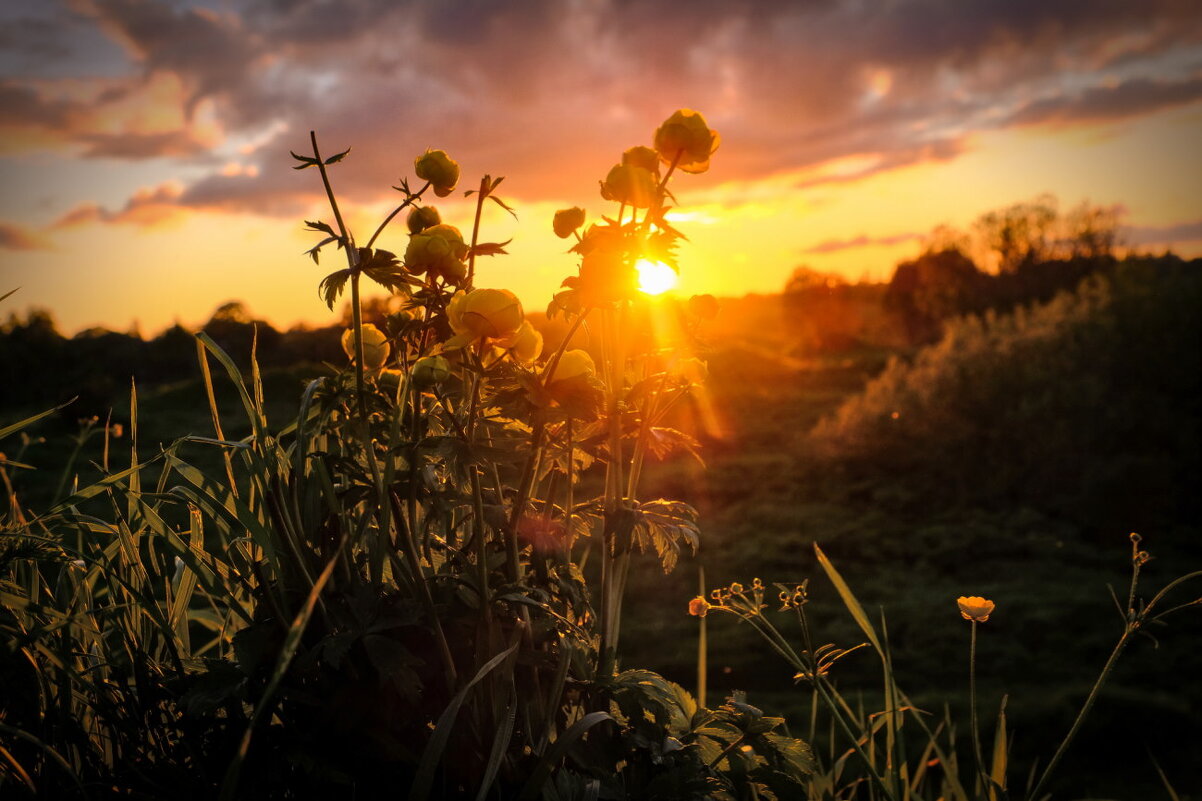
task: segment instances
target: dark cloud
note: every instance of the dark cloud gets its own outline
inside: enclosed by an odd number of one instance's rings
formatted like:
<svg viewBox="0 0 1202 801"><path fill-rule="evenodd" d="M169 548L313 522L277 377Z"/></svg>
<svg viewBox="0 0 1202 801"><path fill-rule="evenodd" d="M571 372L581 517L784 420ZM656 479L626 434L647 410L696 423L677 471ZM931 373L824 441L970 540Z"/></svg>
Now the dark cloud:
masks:
<svg viewBox="0 0 1202 801"><path fill-rule="evenodd" d="M52 249L48 240L37 231L28 227L12 223L0 221L0 249L20 251L48 250Z"/></svg>
<svg viewBox="0 0 1202 801"><path fill-rule="evenodd" d="M295 208L319 189L307 173L291 175L289 151L307 149L307 131L317 129L330 151L354 145L354 153L334 172L339 191L352 200L377 200L427 146L444 147L463 164L465 178L486 172L511 176L506 188L519 200L579 198L629 144L648 143L655 126L677 106L700 108L725 140L712 172L694 184L808 168L842 156L867 155L874 160L862 172L806 178L803 184L856 179L898 166L955 157L974 131L1002 126L1120 118L1202 98L1199 76L1164 64L1165 54L1202 44L1202 6L1183 0L1063 0L985 0L968 4L945 0L913 0L883 5L837 0L767 3L748 0L513 2L490 0L250 0L214 11L160 0L77 0L94 24L121 43L143 76L174 75L183 87L185 112L211 100L216 121L226 134L258 143L245 160L259 169L257 176L213 176L190 185L174 202L192 206L251 209L266 213ZM183 131L139 135L132 130L67 132L92 157L200 156L197 143ZM31 87L5 84L15 101L46 125L71 129L69 109L54 106ZM1107 89L1100 70L1114 71L1115 85Z"/></svg>
<svg viewBox="0 0 1202 801"><path fill-rule="evenodd" d="M1149 245L1169 245L1202 241L1202 219L1165 227L1143 226L1129 226L1123 229L1123 238L1126 243L1132 246Z"/></svg>
<svg viewBox="0 0 1202 801"><path fill-rule="evenodd" d="M890 246L923 239L925 235L916 233L903 233L895 235L880 237L872 237L862 234L853 238L840 240L834 239L825 241L817 245L805 249L801 252L807 254L826 254L851 249L875 246Z"/></svg>
<svg viewBox="0 0 1202 801"><path fill-rule="evenodd" d="M1197 101L1202 97L1202 76L1180 81L1168 81L1148 79L1130 80L1115 86L1096 86L1072 95L1049 97L1026 104L1010 116L1009 123L1018 125L1113 120L1136 116Z"/></svg>

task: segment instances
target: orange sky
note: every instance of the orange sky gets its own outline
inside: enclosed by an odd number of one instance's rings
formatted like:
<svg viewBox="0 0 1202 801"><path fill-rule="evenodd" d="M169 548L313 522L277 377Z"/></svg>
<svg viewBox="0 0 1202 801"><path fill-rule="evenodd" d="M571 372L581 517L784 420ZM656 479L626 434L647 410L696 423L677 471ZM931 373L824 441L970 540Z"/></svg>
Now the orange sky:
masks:
<svg viewBox="0 0 1202 801"><path fill-rule="evenodd" d="M161 2L154 0L18 1L0 12L0 294L19 286L0 314L35 306L50 308L65 333L96 325L154 333L176 320L197 327L223 301L237 298L278 326L332 320L315 291L321 276L340 266L333 251L316 267L302 253L317 240L303 229L303 219L330 219L315 171L294 172L288 150L304 151L312 127L328 153L354 148L332 174L352 226L364 240L397 196L389 186L412 174L412 159L429 147L443 147L462 163L464 190L486 172L507 177L499 193L517 209L517 222L495 208L484 217L483 240L514 239L507 256L485 260L476 284L510 287L537 310L576 265L549 227L555 209L579 204L595 215L609 212L596 186L626 146L649 143L654 127L677 107L698 108L724 139L707 175L676 177L677 225L691 240L681 248L681 292L776 292L797 265L884 280L937 224L965 227L987 210L1052 192L1064 210L1084 200L1123 209L1124 236L1133 246L1202 255L1202 11L1172 3L972 6L951 2L900 3L871 13L854 3L617 2L511 3L256 2ZM446 221L470 229L473 204L458 194L437 203ZM404 225L396 225L379 244L403 253Z"/></svg>

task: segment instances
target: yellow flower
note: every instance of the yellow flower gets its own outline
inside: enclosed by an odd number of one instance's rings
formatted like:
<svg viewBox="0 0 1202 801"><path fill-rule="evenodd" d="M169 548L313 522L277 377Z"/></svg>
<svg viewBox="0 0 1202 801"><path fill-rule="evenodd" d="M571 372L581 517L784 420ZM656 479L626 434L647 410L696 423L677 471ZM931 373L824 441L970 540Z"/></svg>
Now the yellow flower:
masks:
<svg viewBox="0 0 1202 801"><path fill-rule="evenodd" d="M436 207L431 206L414 207L407 216L407 227L411 234L416 234L438 225L441 223L441 217L439 212Z"/></svg>
<svg viewBox="0 0 1202 801"><path fill-rule="evenodd" d="M438 355L424 356L416 361L412 369L412 378L415 384L420 387L427 387L436 385L447 379L450 375L451 371L450 365L447 359Z"/></svg>
<svg viewBox="0 0 1202 801"><path fill-rule="evenodd" d="M364 352L363 366L365 370L376 371L383 367L390 353L390 346L384 333L370 323L362 324L363 354ZM354 331L349 328L342 336L341 341L342 347L348 358L353 361L355 357Z"/></svg>
<svg viewBox="0 0 1202 801"><path fill-rule="evenodd" d="M710 157L720 144L720 136L716 131L709 129L703 116L699 113L690 109L681 109L672 114L656 131L654 137L654 146L663 162L669 164L676 162L678 168L689 173L702 173L708 170Z"/></svg>
<svg viewBox="0 0 1202 801"><path fill-rule="evenodd" d="M460 173L460 166L442 150L428 150L424 154L415 159L415 173L421 179L429 182L437 196L444 197L450 194L454 189L459 179Z"/></svg>
<svg viewBox="0 0 1202 801"><path fill-rule="evenodd" d="M411 236L405 255L405 266L411 273L419 275L428 271L431 275L444 277L451 284L456 284L466 276L466 266L463 260L467 256L468 248L458 228L448 224L437 224Z"/></svg>
<svg viewBox="0 0 1202 801"><path fill-rule="evenodd" d="M654 149L643 146L634 146L623 152L621 164L641 167L652 173L658 172L659 162L659 155Z"/></svg>
<svg viewBox="0 0 1202 801"><path fill-rule="evenodd" d="M977 622L986 622L996 607L993 601L978 596L966 597L961 596L956 600L963 618Z"/></svg>
<svg viewBox="0 0 1202 801"><path fill-rule="evenodd" d="M657 182L653 174L643 167L625 164L619 164L612 167L601 187L601 194L604 199L626 204L635 208L646 208L650 206L656 192Z"/></svg>
<svg viewBox="0 0 1202 801"><path fill-rule="evenodd" d="M585 350L573 349L563 352L551 375L550 383L567 380L581 376L591 376L595 374L595 364L591 356Z"/></svg>
<svg viewBox="0 0 1202 801"><path fill-rule="evenodd" d="M513 357L519 361L528 364L536 360L543 350L543 335L526 319L513 334L497 341L497 345L510 351Z"/></svg>
<svg viewBox="0 0 1202 801"><path fill-rule="evenodd" d="M697 596L689 602L689 614L695 616L704 618L707 615L710 605L703 596Z"/></svg>
<svg viewBox="0 0 1202 801"><path fill-rule="evenodd" d="M447 313L450 324L455 333L473 340L482 338L503 339L516 333L524 321L524 313L519 299L512 292L502 289L475 289L468 293L458 292L447 306Z"/></svg>
<svg viewBox="0 0 1202 801"><path fill-rule="evenodd" d="M579 207L560 210L555 213L553 220L553 229L558 238L566 238L583 225L585 218L585 210Z"/></svg>

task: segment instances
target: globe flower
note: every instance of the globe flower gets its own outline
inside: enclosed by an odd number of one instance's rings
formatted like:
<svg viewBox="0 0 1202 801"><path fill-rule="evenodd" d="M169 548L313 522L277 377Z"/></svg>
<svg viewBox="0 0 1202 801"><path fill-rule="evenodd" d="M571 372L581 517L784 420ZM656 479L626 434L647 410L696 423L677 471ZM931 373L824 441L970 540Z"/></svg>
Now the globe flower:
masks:
<svg viewBox="0 0 1202 801"><path fill-rule="evenodd" d="M698 596L689 601L689 614L695 616L703 618L707 615L710 605L703 596Z"/></svg>
<svg viewBox="0 0 1202 801"><path fill-rule="evenodd" d="M414 207L409 213L407 217L407 227L411 234L416 234L438 225L441 223L441 216L437 208L430 206Z"/></svg>
<svg viewBox="0 0 1202 801"><path fill-rule="evenodd" d="M703 116L699 113L690 109L682 109L673 113L654 133L654 146L662 162L669 164L675 162L678 168L689 173L702 173L708 170L710 157L720 144L720 136L716 131L709 129Z"/></svg>
<svg viewBox="0 0 1202 801"><path fill-rule="evenodd" d="M987 621L994 610L995 606L993 601L978 596L962 597L957 598L957 603L961 614L964 619L982 623Z"/></svg>
<svg viewBox="0 0 1202 801"><path fill-rule="evenodd" d="M579 349L574 349L563 352L550 375L550 383L555 383L583 376L587 377L595 375L596 369L594 361L587 351Z"/></svg>
<svg viewBox="0 0 1202 801"><path fill-rule="evenodd" d="M553 220L553 228L556 235L560 238L566 238L583 225L585 218L585 212L580 206L556 211Z"/></svg>
<svg viewBox="0 0 1202 801"><path fill-rule="evenodd" d="M428 149L423 155L416 158L414 163L416 175L421 179L429 182L437 196L444 197L450 194L454 189L459 179L460 173L460 166L442 150L432 150Z"/></svg>
<svg viewBox="0 0 1202 801"><path fill-rule="evenodd" d="M626 164L619 164L612 167L601 187L601 194L604 199L626 204L635 208L646 208L650 206L656 194L657 182L653 174L647 168Z"/></svg>
<svg viewBox="0 0 1202 801"><path fill-rule="evenodd" d="M453 284L458 284L466 275L466 265L463 261L469 249L458 229L448 224L437 224L411 236L405 254L405 268L417 276L427 272L434 276L440 276Z"/></svg>
<svg viewBox="0 0 1202 801"><path fill-rule="evenodd" d="M371 323L362 324L361 331L363 350L363 369L374 372L381 369L386 362L390 353L390 346L384 333ZM341 343L344 351L352 362L355 358L355 342L353 329L349 329L341 336Z"/></svg>
<svg viewBox="0 0 1202 801"><path fill-rule="evenodd" d="M450 364L446 358L438 355L433 355L420 358L414 364L412 370L412 380L418 387L430 387L441 383L449 377L451 372Z"/></svg>
<svg viewBox="0 0 1202 801"><path fill-rule="evenodd" d="M688 301L688 310L691 315L701 320L709 320L715 318L719 311L719 304L712 294L710 294L692 295Z"/></svg>
<svg viewBox="0 0 1202 801"><path fill-rule="evenodd" d="M447 307L447 315L453 331L468 342L483 338L501 340L516 334L524 321L524 313L519 299L510 290L498 289L475 289L470 292L457 292Z"/></svg>
<svg viewBox="0 0 1202 801"><path fill-rule="evenodd" d="M657 173L659 166L659 155L654 149L643 146L634 146L623 152L621 164L643 168L652 173Z"/></svg>
<svg viewBox="0 0 1202 801"><path fill-rule="evenodd" d="M519 361L528 364L536 360L543 350L543 336L528 320L524 320L516 331L508 337L498 340L495 344L509 351L512 356Z"/></svg>

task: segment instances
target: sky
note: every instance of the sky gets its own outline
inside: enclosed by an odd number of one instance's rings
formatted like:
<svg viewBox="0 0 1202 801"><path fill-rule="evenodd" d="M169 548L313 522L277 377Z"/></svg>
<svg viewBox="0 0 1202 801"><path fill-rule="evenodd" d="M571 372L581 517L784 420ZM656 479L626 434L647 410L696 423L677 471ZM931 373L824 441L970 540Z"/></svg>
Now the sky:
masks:
<svg viewBox="0 0 1202 801"><path fill-rule="evenodd" d="M413 159L429 148L445 149L463 168L459 192L436 203L445 221L470 230L475 203L461 195L485 174L506 177L498 192L517 212L516 221L494 206L483 217L481 240L513 242L478 268L477 285L511 288L533 309L541 309L577 264L550 228L555 209L579 205L596 217L614 211L599 197L598 182L628 146L650 143L655 128L677 108L696 108L723 139L707 174L674 176L675 224L690 240L680 249L680 293L776 293L801 264L855 278L888 279L897 261L915 256L936 225L967 227L984 212L1051 192L1064 211L1084 201L1119 210L1128 246L1202 256L1202 5L1194 0L883 0L669 0L6 0L0 7L0 296L0 319L29 307L49 308L65 334L96 326L154 334L175 322L197 328L222 303L236 298L279 327L334 321L316 291L322 276L343 265L332 251L316 266L303 253L320 237L303 229L306 218L333 221L316 170L295 171L289 151L307 152L312 129L325 155L352 148L330 174L351 229L363 241L399 199L393 186L413 176ZM379 245L403 253L407 231L395 224Z"/></svg>

